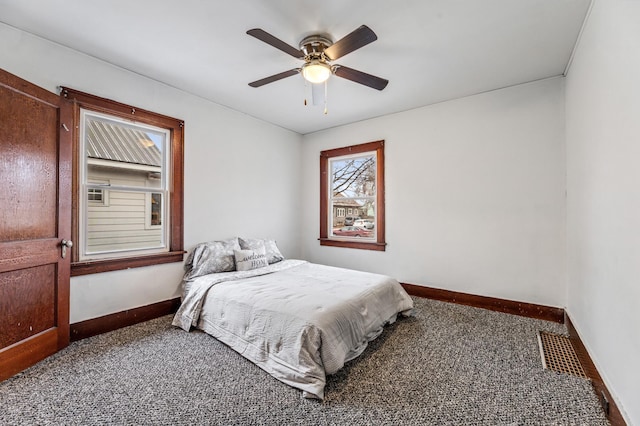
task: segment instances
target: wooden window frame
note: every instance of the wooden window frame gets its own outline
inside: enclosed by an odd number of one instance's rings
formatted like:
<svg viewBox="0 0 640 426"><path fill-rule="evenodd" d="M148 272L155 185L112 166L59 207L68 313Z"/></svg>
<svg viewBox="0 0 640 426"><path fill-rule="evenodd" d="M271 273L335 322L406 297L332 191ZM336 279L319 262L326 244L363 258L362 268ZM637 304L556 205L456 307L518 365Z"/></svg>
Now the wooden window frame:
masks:
<svg viewBox="0 0 640 426"><path fill-rule="evenodd" d="M77 276L175 262L182 262L184 254L184 174L184 121L177 119L65 87L61 87L60 95L67 100L67 107L73 108L73 128L68 130L73 132L73 156L72 237L73 241L79 241L80 212L79 207L79 178L80 156L79 148L80 110L83 109L102 113L170 130L171 158L170 168L172 178L169 187L170 194L169 251L145 255L124 256L119 258L80 261L78 250L72 250L71 269L71 276Z"/></svg>
<svg viewBox="0 0 640 426"><path fill-rule="evenodd" d="M320 157L320 245L379 251L385 251L386 247L385 236L384 157L384 140L322 151ZM329 159L347 155L363 153L372 151L376 152L376 220L375 241L367 242L330 238L328 225L329 219Z"/></svg>

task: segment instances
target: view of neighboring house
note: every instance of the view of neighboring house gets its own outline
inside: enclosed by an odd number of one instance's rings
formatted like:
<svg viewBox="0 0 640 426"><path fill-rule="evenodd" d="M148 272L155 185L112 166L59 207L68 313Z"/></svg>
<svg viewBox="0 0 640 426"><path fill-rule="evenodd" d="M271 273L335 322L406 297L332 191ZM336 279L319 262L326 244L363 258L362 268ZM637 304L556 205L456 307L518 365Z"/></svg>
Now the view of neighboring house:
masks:
<svg viewBox="0 0 640 426"><path fill-rule="evenodd" d="M163 246L162 220L162 170L163 156L161 150L150 134L127 125L88 116L85 127L86 176L87 201L86 246L84 250L86 254L120 250L133 250ZM149 188L157 188L158 192L149 191Z"/></svg>
<svg viewBox="0 0 640 426"><path fill-rule="evenodd" d="M363 206L359 204L356 200L346 198L341 194L339 193L334 195L333 206L333 227L342 227L345 223L345 218L349 216L354 217L363 217ZM339 197L339 201L335 199Z"/></svg>

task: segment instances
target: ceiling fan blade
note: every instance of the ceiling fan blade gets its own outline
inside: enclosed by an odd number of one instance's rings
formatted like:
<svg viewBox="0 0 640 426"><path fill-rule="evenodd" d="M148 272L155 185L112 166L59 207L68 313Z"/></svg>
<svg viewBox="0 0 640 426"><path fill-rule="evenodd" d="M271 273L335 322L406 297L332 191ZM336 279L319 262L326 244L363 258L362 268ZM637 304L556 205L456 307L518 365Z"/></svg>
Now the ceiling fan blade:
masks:
<svg viewBox="0 0 640 426"><path fill-rule="evenodd" d="M296 58L301 59L305 57L304 53L300 50L288 44L263 30L259 28L255 28L247 31L247 34L252 36L282 51Z"/></svg>
<svg viewBox="0 0 640 426"><path fill-rule="evenodd" d="M336 67L334 74L339 77L344 78L363 85L379 90L383 90L387 85L389 81L354 69L338 65Z"/></svg>
<svg viewBox="0 0 640 426"><path fill-rule="evenodd" d="M298 69L294 69L276 74L259 80L249 83L249 86L256 88L276 81L298 74L301 71Z"/></svg>
<svg viewBox="0 0 640 426"><path fill-rule="evenodd" d="M363 25L333 44L324 51L325 55L332 61L337 59L362 47L378 39L377 36L370 28L365 25Z"/></svg>

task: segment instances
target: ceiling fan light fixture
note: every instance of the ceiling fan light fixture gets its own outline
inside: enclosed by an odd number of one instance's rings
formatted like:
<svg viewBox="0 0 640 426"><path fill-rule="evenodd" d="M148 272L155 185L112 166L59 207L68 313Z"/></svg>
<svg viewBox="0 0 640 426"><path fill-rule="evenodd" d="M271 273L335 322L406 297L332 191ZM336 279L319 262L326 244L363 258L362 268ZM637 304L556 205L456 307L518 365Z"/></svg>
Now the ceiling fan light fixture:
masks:
<svg viewBox="0 0 640 426"><path fill-rule="evenodd" d="M311 83L322 83L326 81L330 76L332 72L329 64L320 60L313 60L303 65L302 70L302 74L305 79Z"/></svg>

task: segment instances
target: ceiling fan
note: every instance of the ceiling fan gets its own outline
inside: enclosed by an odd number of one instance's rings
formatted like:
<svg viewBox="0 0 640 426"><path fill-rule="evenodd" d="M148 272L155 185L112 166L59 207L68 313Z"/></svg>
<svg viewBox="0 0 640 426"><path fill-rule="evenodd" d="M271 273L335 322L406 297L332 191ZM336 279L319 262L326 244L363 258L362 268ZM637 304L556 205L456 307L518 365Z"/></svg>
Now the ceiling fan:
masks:
<svg viewBox="0 0 640 426"><path fill-rule="evenodd" d="M369 27L363 25L358 28L335 43L326 35L311 35L300 41L298 49L259 28L248 30L247 34L252 36L296 58L304 61L302 67L286 71L249 83L251 87L258 87L301 73L306 80L312 83L323 83L333 74L339 77L382 91L388 84L388 80L337 64L331 64L336 60L376 40L377 36Z"/></svg>

